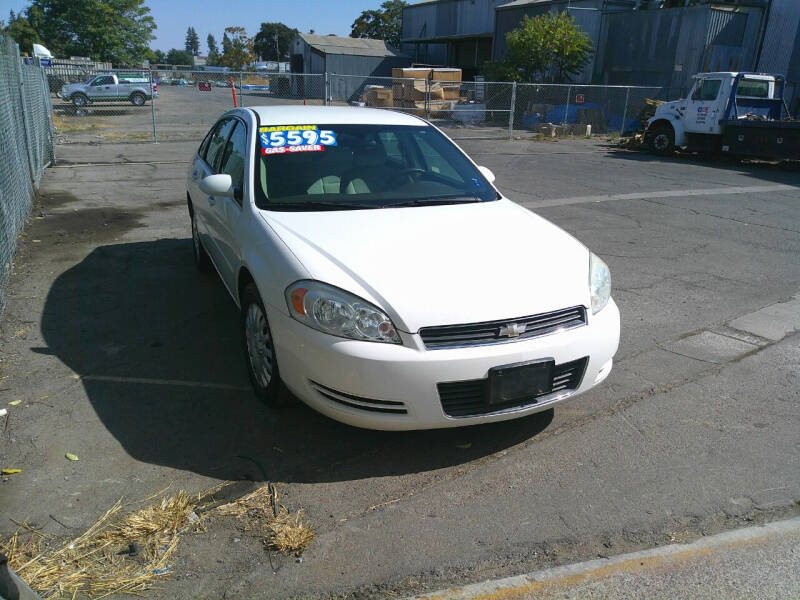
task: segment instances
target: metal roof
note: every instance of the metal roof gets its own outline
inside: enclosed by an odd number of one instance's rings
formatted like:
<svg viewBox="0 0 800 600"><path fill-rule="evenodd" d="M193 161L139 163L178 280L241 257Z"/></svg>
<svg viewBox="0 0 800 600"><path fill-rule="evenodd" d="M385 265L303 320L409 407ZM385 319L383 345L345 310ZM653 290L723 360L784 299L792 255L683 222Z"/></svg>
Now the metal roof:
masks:
<svg viewBox="0 0 800 600"><path fill-rule="evenodd" d="M357 38L301 33L298 35L311 47L321 52L328 54L385 57L403 57L404 55L395 50L383 40L364 38Z"/></svg>

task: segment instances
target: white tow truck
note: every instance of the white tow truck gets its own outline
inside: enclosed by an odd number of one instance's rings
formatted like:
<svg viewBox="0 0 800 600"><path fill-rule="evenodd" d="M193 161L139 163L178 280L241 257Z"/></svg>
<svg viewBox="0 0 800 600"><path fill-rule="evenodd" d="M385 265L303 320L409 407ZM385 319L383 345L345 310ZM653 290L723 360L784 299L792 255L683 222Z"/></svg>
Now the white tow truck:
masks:
<svg viewBox="0 0 800 600"><path fill-rule="evenodd" d="M728 155L800 160L800 121L791 119L784 100L785 77L775 74L732 72L713 72L694 75L695 82L687 98L662 104L648 123L645 133L645 142L654 153L667 154L678 148L701 152L718 152Z"/></svg>

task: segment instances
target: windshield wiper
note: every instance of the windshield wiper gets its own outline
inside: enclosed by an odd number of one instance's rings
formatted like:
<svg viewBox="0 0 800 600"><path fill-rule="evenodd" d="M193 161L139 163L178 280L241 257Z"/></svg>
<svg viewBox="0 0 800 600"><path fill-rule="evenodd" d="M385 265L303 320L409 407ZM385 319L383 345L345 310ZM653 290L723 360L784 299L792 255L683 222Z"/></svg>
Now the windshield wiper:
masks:
<svg viewBox="0 0 800 600"><path fill-rule="evenodd" d="M413 206L423 206L456 204L475 203L483 202L481 199L474 197L454 197L452 198L430 198L416 199L383 205L381 206L385 208Z"/></svg>
<svg viewBox="0 0 800 600"><path fill-rule="evenodd" d="M309 202L302 202L282 203L278 202L272 203L268 203L261 207L263 210L310 211L356 210L380 208L380 206L373 204L359 203L326 202L320 201L313 201Z"/></svg>

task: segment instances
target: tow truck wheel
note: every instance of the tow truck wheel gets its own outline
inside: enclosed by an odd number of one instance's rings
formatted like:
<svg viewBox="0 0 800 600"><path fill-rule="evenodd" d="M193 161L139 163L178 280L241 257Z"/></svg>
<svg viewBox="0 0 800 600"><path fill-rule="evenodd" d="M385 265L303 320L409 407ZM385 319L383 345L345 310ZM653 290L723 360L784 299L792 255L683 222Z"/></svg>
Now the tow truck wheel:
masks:
<svg viewBox="0 0 800 600"><path fill-rule="evenodd" d="M653 130L650 136L650 149L657 154L664 155L672 153L675 149L674 138L674 132L670 127L662 126Z"/></svg>

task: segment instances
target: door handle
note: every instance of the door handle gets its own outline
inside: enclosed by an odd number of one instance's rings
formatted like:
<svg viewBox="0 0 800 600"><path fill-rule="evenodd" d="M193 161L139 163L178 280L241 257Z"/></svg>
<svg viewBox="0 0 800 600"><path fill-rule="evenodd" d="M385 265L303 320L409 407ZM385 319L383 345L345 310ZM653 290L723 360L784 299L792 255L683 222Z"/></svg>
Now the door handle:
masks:
<svg viewBox="0 0 800 600"><path fill-rule="evenodd" d="M209 205L214 206L215 204L215 199L213 196L209 195L208 198Z"/></svg>

